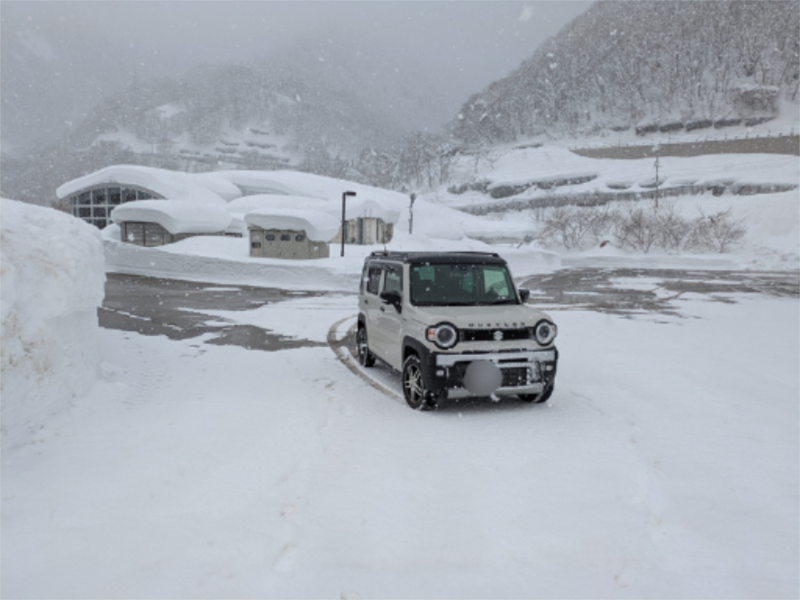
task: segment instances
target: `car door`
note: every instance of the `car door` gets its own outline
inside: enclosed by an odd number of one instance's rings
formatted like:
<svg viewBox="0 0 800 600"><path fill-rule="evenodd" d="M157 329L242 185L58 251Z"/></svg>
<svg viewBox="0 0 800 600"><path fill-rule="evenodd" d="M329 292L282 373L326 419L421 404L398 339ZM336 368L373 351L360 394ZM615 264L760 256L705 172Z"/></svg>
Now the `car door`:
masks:
<svg viewBox="0 0 800 600"><path fill-rule="evenodd" d="M377 316L377 325L376 329L380 337L379 343L381 353L380 357L391 366L399 370L403 367L401 363L402 355L401 345L402 325L402 308L382 301ZM403 293L403 274L402 265L384 265L382 281L381 292L390 291L398 291L402 299Z"/></svg>
<svg viewBox="0 0 800 600"><path fill-rule="evenodd" d="M362 295L362 311L365 317L366 322L369 347L373 354L383 359L382 353L379 348L381 337L379 330L378 316L380 312L381 304L379 296L380 289L383 272L381 265L377 263L369 263L365 269L364 278L364 292Z"/></svg>

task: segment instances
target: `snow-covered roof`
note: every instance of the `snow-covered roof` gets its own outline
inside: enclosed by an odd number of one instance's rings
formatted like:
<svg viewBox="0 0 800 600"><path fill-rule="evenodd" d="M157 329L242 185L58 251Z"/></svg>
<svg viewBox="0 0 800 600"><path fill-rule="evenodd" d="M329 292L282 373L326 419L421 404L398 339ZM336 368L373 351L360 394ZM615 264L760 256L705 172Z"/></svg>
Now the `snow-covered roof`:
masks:
<svg viewBox="0 0 800 600"><path fill-rule="evenodd" d="M257 195L272 195L279 199L286 199L278 194L314 198L327 202L330 206L324 210L332 214L338 211L340 215L343 191L356 191L356 196L347 198L347 219L367 216L380 218L386 222L394 224L398 222L403 208L408 205L409 197L403 194L357 183L308 173L293 171L218 171L215 175L222 177L243 188L270 190L275 193Z"/></svg>
<svg viewBox="0 0 800 600"><path fill-rule="evenodd" d="M339 220L341 220L341 196L336 201L305 196L289 195L258 194L242 197L232 201L228 205L228 210L233 214L245 214L251 210L262 209L277 209L288 208L321 211ZM388 223L398 223L400 216L400 209L369 198L355 196L347 198L345 205L345 218L349 220L364 217L374 217L379 218Z"/></svg>
<svg viewBox="0 0 800 600"><path fill-rule="evenodd" d="M231 201L227 205L228 211L235 215L238 214L244 215L255 210L264 209L302 209L322 211L327 213L326 209L328 202L315 198L311 198L306 196L290 195L260 194L244 196Z"/></svg>
<svg viewBox="0 0 800 600"><path fill-rule="evenodd" d="M208 188L214 185L220 187L226 184L211 180L208 185L201 185L192 174L184 173L144 166L126 165L113 165L68 182L59 187L56 191L58 197L63 198L87 188L105 184L130 185L145 188L167 199L212 204L224 204L223 196ZM228 187L229 193L233 189Z"/></svg>
<svg viewBox="0 0 800 600"><path fill-rule="evenodd" d="M187 174L196 181L196 182L212 191L221 197L224 201L230 201L241 196L242 192L240 188L227 179L219 176L214 172L205 172L207 173Z"/></svg>
<svg viewBox="0 0 800 600"><path fill-rule="evenodd" d="M281 230L304 231L310 240L318 242L330 242L339 231L340 222L326 213L305 209L275 209L260 209L249 212L245 215L244 219L247 224L265 229L276 229Z"/></svg>
<svg viewBox="0 0 800 600"><path fill-rule="evenodd" d="M177 200L170 201L164 200L143 200L123 204L113 209L111 213L112 220L118 224L132 221L157 223L172 234L191 233L217 233L225 230L231 223L231 215L225 209L225 205L217 206L210 204L199 204L194 202Z"/></svg>

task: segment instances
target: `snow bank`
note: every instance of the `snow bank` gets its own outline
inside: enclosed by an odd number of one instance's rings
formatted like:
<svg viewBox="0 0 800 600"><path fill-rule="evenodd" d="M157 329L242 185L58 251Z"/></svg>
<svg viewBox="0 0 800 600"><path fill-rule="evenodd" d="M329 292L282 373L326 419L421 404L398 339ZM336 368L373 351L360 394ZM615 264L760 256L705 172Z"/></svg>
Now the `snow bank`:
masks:
<svg viewBox="0 0 800 600"><path fill-rule="evenodd" d="M334 238L339 230L340 224L337 220L327 214L311 210L297 209L261 209L247 213L244 219L247 224L260 227L264 229L271 229L304 231L309 239L316 242L329 242Z"/></svg>
<svg viewBox="0 0 800 600"><path fill-rule="evenodd" d="M111 217L116 224L132 221L136 221L157 223L172 234L193 233L215 233L223 231L230 225L232 218L223 205L217 206L210 204L198 204L194 202L177 200L141 200L120 205L112 210Z"/></svg>
<svg viewBox="0 0 800 600"><path fill-rule="evenodd" d="M105 244L106 267L108 271L140 275L225 284L247 285L292 290L353 291L357 289L365 256L376 250L383 250L384 245L346 245L345 257L336 256L312 261L249 257L249 239L214 236L197 236L172 244L148 248L107 240ZM520 279L535 273L550 272L561 267L561 259L557 253L541 249L534 244L498 246L467 238L456 240L433 239L423 235L410 236L402 231L396 231L393 240L384 247L391 251L468 251L497 252L507 260L515 277Z"/></svg>
<svg viewBox="0 0 800 600"><path fill-rule="evenodd" d="M2 241L0 249L2 345L0 365L2 401L2 449L29 442L49 417L69 406L72 398L83 394L96 382L98 363L96 335L98 329L97 308L103 300L105 276L100 230L71 216L54 210L2 199Z"/></svg>

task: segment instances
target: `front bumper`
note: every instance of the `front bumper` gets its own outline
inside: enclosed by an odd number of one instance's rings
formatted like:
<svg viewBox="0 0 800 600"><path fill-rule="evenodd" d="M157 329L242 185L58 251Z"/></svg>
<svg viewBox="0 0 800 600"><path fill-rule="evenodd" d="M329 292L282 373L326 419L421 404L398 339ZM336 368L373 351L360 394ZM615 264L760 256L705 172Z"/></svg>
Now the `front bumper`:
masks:
<svg viewBox="0 0 800 600"><path fill-rule="evenodd" d="M431 353L428 360L429 389L442 393L446 392L448 398L459 398L473 396L464 386L464 375L468 366L474 361L487 361L499 368L502 374L502 384L493 394L499 396L541 393L548 387L553 385L557 369L558 353L556 347L539 350L516 350L497 352L480 352L455 354Z"/></svg>

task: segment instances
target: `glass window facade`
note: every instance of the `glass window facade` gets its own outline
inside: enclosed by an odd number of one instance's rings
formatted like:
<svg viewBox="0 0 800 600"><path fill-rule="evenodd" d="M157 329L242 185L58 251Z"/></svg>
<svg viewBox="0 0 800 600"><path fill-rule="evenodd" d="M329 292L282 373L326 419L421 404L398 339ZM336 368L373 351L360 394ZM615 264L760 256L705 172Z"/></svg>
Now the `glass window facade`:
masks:
<svg viewBox="0 0 800 600"><path fill-rule="evenodd" d="M72 214L102 229L110 223L110 213L114 207L126 202L149 199L162 199L161 197L149 190L130 186L122 188L118 186L102 186L78 192L70 196L68 200L72 210Z"/></svg>

